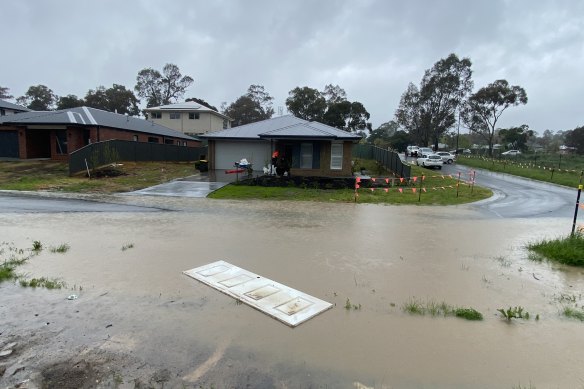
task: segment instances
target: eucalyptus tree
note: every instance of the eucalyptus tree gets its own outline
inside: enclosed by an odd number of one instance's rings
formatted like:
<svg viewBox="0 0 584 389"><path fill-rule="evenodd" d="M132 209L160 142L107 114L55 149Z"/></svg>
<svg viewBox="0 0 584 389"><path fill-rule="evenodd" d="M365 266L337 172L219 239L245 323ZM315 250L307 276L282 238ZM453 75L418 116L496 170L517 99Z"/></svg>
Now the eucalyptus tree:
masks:
<svg viewBox="0 0 584 389"><path fill-rule="evenodd" d="M469 97L462 110L462 119L469 130L479 135L487 141L489 149L489 155L492 155L492 149L498 122L502 114L510 107L527 104L528 98L525 90L521 87L516 85L512 86L505 80L497 80L480 89Z"/></svg>

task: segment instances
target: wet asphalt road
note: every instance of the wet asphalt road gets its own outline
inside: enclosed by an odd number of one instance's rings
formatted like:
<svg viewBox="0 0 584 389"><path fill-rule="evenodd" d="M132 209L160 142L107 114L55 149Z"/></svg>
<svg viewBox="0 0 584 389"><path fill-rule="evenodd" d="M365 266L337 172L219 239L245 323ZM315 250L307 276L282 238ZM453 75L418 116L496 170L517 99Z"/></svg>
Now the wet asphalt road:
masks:
<svg viewBox="0 0 584 389"><path fill-rule="evenodd" d="M460 171L462 178L468 180L472 170L476 170L476 184L493 190L494 194L492 198L470 205L487 214L502 218L558 217L573 217L576 202L577 190L569 188L514 176L477 169L472 169L468 167L456 164L451 165L445 165L442 169L443 174L452 174L455 178Z"/></svg>
<svg viewBox="0 0 584 389"><path fill-rule="evenodd" d="M80 199L62 198L58 198L42 196L36 196L33 194L20 194L12 192L0 192L0 213L57 213L80 212L156 212L161 210L156 208L119 204L105 202Z"/></svg>
<svg viewBox="0 0 584 389"><path fill-rule="evenodd" d="M494 197L469 205L488 217L509 218L553 217L572 217L574 213L577 190L503 174L476 169L476 184L493 190ZM118 204L105 201L92 201L88 199L55 198L30 194L20 194L13 192L0 192L0 212L19 213L97 212L155 212L161 209L134 205ZM215 188L210 185L218 183L178 182L173 182L146 189L132 194L150 194L168 196L204 197ZM458 164L444 165L442 174L450 174L456 177L460 171L462 179L469 180L472 169Z"/></svg>

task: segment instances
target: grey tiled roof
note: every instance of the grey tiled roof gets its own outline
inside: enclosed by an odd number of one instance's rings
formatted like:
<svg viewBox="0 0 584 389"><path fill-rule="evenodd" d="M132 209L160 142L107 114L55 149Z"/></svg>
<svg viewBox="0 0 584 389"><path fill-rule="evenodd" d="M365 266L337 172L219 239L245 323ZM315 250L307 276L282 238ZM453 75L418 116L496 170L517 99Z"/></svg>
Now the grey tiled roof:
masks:
<svg viewBox="0 0 584 389"><path fill-rule="evenodd" d="M199 136L202 138L211 139L278 139L289 138L320 139L361 140L360 136L314 121L310 122L296 117L292 115L285 115L266 120L211 133Z"/></svg>
<svg viewBox="0 0 584 389"><path fill-rule="evenodd" d="M31 111L30 109L20 105L14 104L4 100L0 99L0 108L7 109L15 110L20 111L26 112Z"/></svg>
<svg viewBox="0 0 584 389"><path fill-rule="evenodd" d="M233 120L227 116L208 107L201 104L194 102L190 101L188 102L178 103L146 108L145 111L148 112L157 112L161 111L170 112L174 111L181 112L208 112L226 119Z"/></svg>
<svg viewBox="0 0 584 389"><path fill-rule="evenodd" d="M24 112L0 117L0 124L29 125L35 124L48 125L52 124L69 125L73 124L81 126L100 126L120 129L189 140L198 140L196 138L186 135L180 132L140 118L123 115L88 107L76 107L76 108L54 111L36 111Z"/></svg>

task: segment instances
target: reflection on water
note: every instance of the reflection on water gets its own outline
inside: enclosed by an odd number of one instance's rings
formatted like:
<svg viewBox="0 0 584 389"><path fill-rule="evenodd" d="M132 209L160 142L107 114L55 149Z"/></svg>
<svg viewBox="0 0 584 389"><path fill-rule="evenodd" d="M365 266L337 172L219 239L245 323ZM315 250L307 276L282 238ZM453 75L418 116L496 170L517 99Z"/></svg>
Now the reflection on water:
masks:
<svg viewBox="0 0 584 389"><path fill-rule="evenodd" d="M483 219L467 207L444 208L283 202L222 202L205 199L158 198L137 197L121 201L175 210L161 213L105 213L4 215L0 220L2 239L23 247L38 239L47 246L69 243L72 249L64 255L45 251L22 269L32 275L61 277L70 284L83 285L88 300L106 291L111 304L96 308L121 318L128 331L124 347L178 366L186 376L202 374L196 368L206 361L195 356L194 344L211 356L219 355L204 373L218 377L233 364L261 369L276 382L307 383L312 379L294 375L305 368L332 387L353 387L354 380L373 387L510 387L531 382L538 387L573 387L584 383L582 323L560 318L557 297L562 294L579 295L584 288L583 272L528 260L523 246L527 241L568 233L571 223L566 219ZM181 274L181 271L222 259L337 305L294 330ZM484 322L468 322L460 319L411 316L401 311L401 305L413 297L475 308L484 314ZM508 323L498 318L497 308L522 306L542 319ZM362 310L344 310L346 299L362 306ZM121 247L131 242L135 247L122 252ZM229 366L220 362L229 358Z"/></svg>

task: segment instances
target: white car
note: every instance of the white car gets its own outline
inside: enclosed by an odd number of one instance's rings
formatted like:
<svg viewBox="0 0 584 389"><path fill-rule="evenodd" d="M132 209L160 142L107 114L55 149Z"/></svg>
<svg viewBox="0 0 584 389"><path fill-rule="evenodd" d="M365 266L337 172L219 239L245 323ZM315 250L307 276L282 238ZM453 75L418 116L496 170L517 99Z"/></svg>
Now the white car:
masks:
<svg viewBox="0 0 584 389"><path fill-rule="evenodd" d="M409 156L415 156L420 153L419 151L419 147L417 146L407 146L407 152Z"/></svg>
<svg viewBox="0 0 584 389"><path fill-rule="evenodd" d="M441 157L443 162L448 164L452 164L456 159L456 155L452 154L449 152L444 151L440 151L435 153L435 154Z"/></svg>
<svg viewBox="0 0 584 389"><path fill-rule="evenodd" d="M517 150L511 150L504 152L500 155L509 156L515 156L521 154L521 151Z"/></svg>
<svg viewBox="0 0 584 389"><path fill-rule="evenodd" d="M438 155L434 154L423 154L422 156L417 159L417 163L419 166L426 167L435 167L439 169L442 169L443 163L442 157Z"/></svg>
<svg viewBox="0 0 584 389"><path fill-rule="evenodd" d="M426 147L420 147L418 153L421 154L426 154L428 155L433 153L433 152L432 148Z"/></svg>

